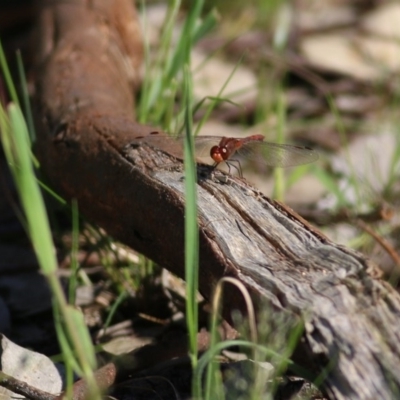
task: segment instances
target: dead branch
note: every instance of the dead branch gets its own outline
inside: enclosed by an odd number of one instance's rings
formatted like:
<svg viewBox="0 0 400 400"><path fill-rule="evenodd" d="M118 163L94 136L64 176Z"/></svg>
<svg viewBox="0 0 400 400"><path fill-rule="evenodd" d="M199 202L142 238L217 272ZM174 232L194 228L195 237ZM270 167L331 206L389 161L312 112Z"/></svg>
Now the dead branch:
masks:
<svg viewBox="0 0 400 400"><path fill-rule="evenodd" d="M30 400L57 400L57 395L52 394L39 389L32 386L5 373L0 370L0 386L1 386L13 392L14 393L19 394ZM4 398L6 396L3 394Z"/></svg>

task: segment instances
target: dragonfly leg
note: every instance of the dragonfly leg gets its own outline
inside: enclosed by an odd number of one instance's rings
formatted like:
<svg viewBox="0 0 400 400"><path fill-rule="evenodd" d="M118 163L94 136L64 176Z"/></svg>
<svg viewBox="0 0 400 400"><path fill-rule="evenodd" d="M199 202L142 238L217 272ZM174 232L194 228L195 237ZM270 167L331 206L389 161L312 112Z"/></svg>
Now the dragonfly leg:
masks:
<svg viewBox="0 0 400 400"><path fill-rule="evenodd" d="M243 178L242 168L239 160L237 159L230 159L232 160L226 161L226 165L227 163L229 173L231 173L231 167L233 167L238 173L240 178Z"/></svg>

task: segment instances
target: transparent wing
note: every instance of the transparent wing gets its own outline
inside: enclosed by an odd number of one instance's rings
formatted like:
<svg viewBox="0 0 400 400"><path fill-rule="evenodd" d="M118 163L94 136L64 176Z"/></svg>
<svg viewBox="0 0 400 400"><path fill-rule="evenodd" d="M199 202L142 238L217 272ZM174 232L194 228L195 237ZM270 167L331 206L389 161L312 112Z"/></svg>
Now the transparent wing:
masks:
<svg viewBox="0 0 400 400"><path fill-rule="evenodd" d="M213 161L210 156L210 151L212 147L218 145L222 138L221 136L197 136L195 139L195 153L197 157L203 158L208 157L210 160L210 162L214 162Z"/></svg>
<svg viewBox="0 0 400 400"><path fill-rule="evenodd" d="M286 144L279 144L267 142L255 141L245 143L240 149L239 148L232 157L233 160L238 159L245 159L252 160L258 163L272 167L291 167L311 163L315 161L319 158L317 151L308 147Z"/></svg>
<svg viewBox="0 0 400 400"><path fill-rule="evenodd" d="M174 137L154 132L153 134L143 136L139 136L133 139L134 142L139 143L144 143L149 146L159 149L175 156L176 157L179 153L179 158L183 158L183 146L184 136L180 136ZM205 158L205 157L209 158L210 163L214 161L210 158L210 152L211 148L219 143L222 137L206 136L199 136L194 138L195 152L196 157Z"/></svg>

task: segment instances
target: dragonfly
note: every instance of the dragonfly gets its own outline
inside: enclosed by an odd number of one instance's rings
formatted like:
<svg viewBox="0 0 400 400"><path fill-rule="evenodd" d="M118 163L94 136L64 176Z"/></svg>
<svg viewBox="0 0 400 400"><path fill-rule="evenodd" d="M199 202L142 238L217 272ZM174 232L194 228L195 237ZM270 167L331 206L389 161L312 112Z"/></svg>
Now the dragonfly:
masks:
<svg viewBox="0 0 400 400"><path fill-rule="evenodd" d="M214 136L198 136L194 138L195 153L198 158L209 157L213 163L214 168L225 162L230 170L231 165L238 171L242 177L240 160L247 160L254 161L261 166L278 167L291 167L311 163L318 159L318 152L309 147L289 144L280 144L265 141L265 136L257 134L241 138ZM142 142L152 147L157 148L170 154L178 158L183 158L182 153L184 136L173 137L162 134L156 131L144 136L134 137L134 141Z"/></svg>

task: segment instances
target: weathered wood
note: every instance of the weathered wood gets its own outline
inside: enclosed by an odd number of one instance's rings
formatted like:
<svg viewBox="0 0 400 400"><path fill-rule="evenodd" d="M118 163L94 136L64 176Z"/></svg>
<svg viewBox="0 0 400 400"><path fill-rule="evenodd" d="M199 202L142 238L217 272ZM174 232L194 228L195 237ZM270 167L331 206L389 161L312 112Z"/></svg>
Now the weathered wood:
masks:
<svg viewBox="0 0 400 400"><path fill-rule="evenodd" d="M149 134L154 128L134 123L134 100L133 93L142 52L135 13L129 0L99 0L91 2L52 2L42 11L38 69L36 79L37 132L38 136L37 150L43 169L56 189L68 199L77 198L81 212L116 237L180 276L184 277L184 186L182 170L157 167L176 161L162 151L134 142L135 136ZM198 190L200 246L200 291L209 299L216 284L223 276L234 276L245 285L257 306L269 304L277 314L282 311L304 322L304 333L295 354L297 364L310 368L314 376L326 368L326 376L321 386L331 399L392 399L400 395L400 297L390 286L378 278L379 270L361 255L332 242L286 207L269 199L244 181L218 172L211 174L208 167L200 165ZM232 288L224 293L224 312L228 318L232 309L245 310L241 296Z"/></svg>

